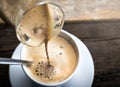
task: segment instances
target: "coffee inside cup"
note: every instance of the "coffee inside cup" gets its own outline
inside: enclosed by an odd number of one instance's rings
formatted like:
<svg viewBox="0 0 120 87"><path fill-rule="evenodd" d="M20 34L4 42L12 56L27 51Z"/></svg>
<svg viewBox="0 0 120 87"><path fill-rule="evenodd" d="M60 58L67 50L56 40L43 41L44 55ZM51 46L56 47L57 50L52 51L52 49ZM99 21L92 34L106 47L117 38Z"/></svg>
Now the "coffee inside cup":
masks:
<svg viewBox="0 0 120 87"><path fill-rule="evenodd" d="M45 44L43 44L39 47L30 47L24 46L24 51L23 49L21 58L27 60L33 61L33 64L30 66L24 66L24 69L27 74L28 75L33 79L38 82L40 82L48 84L58 83L65 80L66 79L73 73L78 63L78 56L76 54L75 49L68 40L64 39L64 38L60 36L58 37L57 37L53 39L48 42L48 50L50 61L51 66L48 66L48 61L46 57L45 46Z"/></svg>

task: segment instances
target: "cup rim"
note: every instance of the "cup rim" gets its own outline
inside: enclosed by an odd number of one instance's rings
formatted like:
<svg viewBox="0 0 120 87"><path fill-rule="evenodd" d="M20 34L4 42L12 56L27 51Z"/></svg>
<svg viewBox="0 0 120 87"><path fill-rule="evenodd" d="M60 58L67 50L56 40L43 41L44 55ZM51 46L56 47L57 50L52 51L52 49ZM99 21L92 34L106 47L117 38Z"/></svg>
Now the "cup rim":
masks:
<svg viewBox="0 0 120 87"><path fill-rule="evenodd" d="M61 30L61 31L60 33L59 36L63 37L62 35L64 35L65 37L64 37L68 41L69 40L70 44L73 46L74 43L74 47L73 48L74 48L74 50L76 50L77 57L78 59L77 60L79 61L77 62L76 66L73 72L67 78L59 82L55 82L55 83L44 83L44 82L37 81L35 78L34 78L27 72L26 69L24 65L22 65L22 68L24 72L32 81L36 82L36 83L44 86L57 86L66 83L67 81L70 80L75 74L77 71L80 62L80 53L78 48L78 46L75 40L70 36L70 33L67 32L67 31L64 30ZM20 55L20 59L23 59L21 57L23 52L22 50L24 50L24 47L25 45L24 44L21 51L21 53L20 53L21 55ZM67 38L67 39L66 38ZM75 47L75 48L74 47Z"/></svg>

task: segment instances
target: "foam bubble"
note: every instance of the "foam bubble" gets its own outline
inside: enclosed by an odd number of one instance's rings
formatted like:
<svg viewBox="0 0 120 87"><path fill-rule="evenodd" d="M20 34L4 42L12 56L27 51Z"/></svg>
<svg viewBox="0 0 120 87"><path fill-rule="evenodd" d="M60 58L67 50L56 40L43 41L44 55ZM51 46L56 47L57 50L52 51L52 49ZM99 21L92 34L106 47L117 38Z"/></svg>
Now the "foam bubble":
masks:
<svg viewBox="0 0 120 87"><path fill-rule="evenodd" d="M56 72L54 68L54 66L48 64L48 63L49 62L42 61L38 62L38 63L35 70L37 76L41 76L39 77L45 78L51 80L52 80Z"/></svg>

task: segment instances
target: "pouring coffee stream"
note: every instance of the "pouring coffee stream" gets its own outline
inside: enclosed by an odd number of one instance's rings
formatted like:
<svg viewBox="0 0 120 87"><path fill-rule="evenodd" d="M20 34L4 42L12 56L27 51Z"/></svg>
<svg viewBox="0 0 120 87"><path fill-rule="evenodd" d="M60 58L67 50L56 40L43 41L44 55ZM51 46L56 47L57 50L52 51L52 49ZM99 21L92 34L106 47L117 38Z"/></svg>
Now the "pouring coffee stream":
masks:
<svg viewBox="0 0 120 87"><path fill-rule="evenodd" d="M64 13L62 9L59 5L52 3L38 3L33 7L28 10L20 17L18 15L18 19L16 16L16 21L18 22L16 26L16 31L17 37L19 40L19 41L28 46L35 47L37 47L44 43L45 43L45 50L47 59L47 63L46 61L39 61L37 62L45 65L43 65L38 67L42 68L40 72L40 70L38 70L40 74L44 74L45 77L49 75L48 74L54 73L54 67L50 62L49 54L48 49L48 41L55 37L57 37L60 31L61 30L64 23ZM8 59L10 60L1 59L2 61L1 60L2 63L0 64L16 64L29 65L34 64L30 61L16 60ZM46 74L42 73L45 72L46 72ZM4 63L3 61L4 60Z"/></svg>
<svg viewBox="0 0 120 87"><path fill-rule="evenodd" d="M46 55L48 62L48 67L50 64L50 60L48 50L48 41L55 37L57 37L60 31L61 30L64 23L64 13L60 6L57 5L52 3L43 3L45 4L40 4L40 5L33 8L28 11L27 12L23 17L21 21L19 23L17 27L17 36L20 41L26 45L35 47L39 46L43 43L45 43L45 47Z"/></svg>
<svg viewBox="0 0 120 87"><path fill-rule="evenodd" d="M45 41L45 49L48 62L48 65L50 65L50 61L48 51L48 41Z"/></svg>

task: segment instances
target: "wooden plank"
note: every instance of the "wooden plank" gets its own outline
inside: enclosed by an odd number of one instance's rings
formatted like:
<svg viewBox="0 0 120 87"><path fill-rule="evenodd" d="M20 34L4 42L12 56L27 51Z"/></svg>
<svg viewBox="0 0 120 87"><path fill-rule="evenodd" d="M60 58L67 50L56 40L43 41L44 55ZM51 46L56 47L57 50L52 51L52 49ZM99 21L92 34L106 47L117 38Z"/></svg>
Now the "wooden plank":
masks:
<svg viewBox="0 0 120 87"><path fill-rule="evenodd" d="M120 52L120 22L82 22L80 23L73 23L65 24L64 29L73 34L83 41L90 51L93 57L93 59L95 67L95 76L93 84L93 87L119 87L120 85Z"/></svg>

